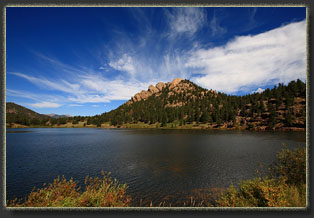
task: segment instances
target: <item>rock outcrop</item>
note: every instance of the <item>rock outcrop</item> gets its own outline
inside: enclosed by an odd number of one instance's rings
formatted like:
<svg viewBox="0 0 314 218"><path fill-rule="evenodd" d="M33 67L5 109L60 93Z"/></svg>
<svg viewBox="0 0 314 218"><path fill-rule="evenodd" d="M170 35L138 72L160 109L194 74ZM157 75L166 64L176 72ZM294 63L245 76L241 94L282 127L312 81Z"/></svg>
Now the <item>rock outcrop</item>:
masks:
<svg viewBox="0 0 314 218"><path fill-rule="evenodd" d="M149 92L153 93L153 94L158 92L162 90L163 89L159 89L152 85L150 85L148 89Z"/></svg>
<svg viewBox="0 0 314 218"><path fill-rule="evenodd" d="M161 90L167 86L162 82L160 82L156 84L156 87L159 91L163 91Z"/></svg>
<svg viewBox="0 0 314 218"><path fill-rule="evenodd" d="M171 89L177 86L183 79L177 78L173 80L170 84L169 89Z"/></svg>
<svg viewBox="0 0 314 218"><path fill-rule="evenodd" d="M127 104L131 104L131 103L143 100L145 100L149 97L154 94L157 94L161 92L165 87L169 86L169 89L173 89L178 86L178 84L184 79L178 78L177 78L171 82L166 83L160 82L156 84L156 86L151 85L149 86L147 92L146 90L142 90L141 92L134 95L134 97L132 97L130 101L127 102Z"/></svg>

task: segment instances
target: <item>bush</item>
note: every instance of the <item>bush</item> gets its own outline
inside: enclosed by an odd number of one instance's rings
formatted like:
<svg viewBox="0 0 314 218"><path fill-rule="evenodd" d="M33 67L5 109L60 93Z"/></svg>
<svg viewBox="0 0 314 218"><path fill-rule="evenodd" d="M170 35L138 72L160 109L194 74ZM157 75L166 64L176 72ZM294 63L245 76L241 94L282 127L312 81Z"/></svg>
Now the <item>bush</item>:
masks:
<svg viewBox="0 0 314 218"><path fill-rule="evenodd" d="M305 184L300 188L294 186L290 186L280 181L275 179L265 178L254 178L256 179L243 181L240 184L238 189L234 186L230 186L227 190L216 202L213 206L228 207L298 207L305 206L306 202L305 195Z"/></svg>
<svg viewBox="0 0 314 218"><path fill-rule="evenodd" d="M80 187L77 187L78 182L73 181L72 177L68 182L64 177L55 179L53 183L46 186L44 183L44 187L33 191L29 195L24 201L15 199L8 203L8 207L125 207L129 206L131 200L129 196L126 196L126 192L127 186L124 184L119 184L117 180L112 180L109 173L106 174L102 172L103 179L88 177L87 176L84 183L86 188L82 192Z"/></svg>
<svg viewBox="0 0 314 218"><path fill-rule="evenodd" d="M74 120L73 119L72 124L78 124L79 123L78 120Z"/></svg>
<svg viewBox="0 0 314 218"><path fill-rule="evenodd" d="M284 149L277 154L277 162L271 166L270 177L257 178L240 182L238 190L233 184L224 192L221 195L217 201L212 206L227 207L306 207L306 155L305 148L298 148L293 151L286 149Z"/></svg>
<svg viewBox="0 0 314 218"><path fill-rule="evenodd" d="M306 182L306 153L305 148L297 148L292 151L288 149L284 149L280 152L277 155L277 161L271 168L271 172L273 177L278 178L288 184L295 185L305 184Z"/></svg>

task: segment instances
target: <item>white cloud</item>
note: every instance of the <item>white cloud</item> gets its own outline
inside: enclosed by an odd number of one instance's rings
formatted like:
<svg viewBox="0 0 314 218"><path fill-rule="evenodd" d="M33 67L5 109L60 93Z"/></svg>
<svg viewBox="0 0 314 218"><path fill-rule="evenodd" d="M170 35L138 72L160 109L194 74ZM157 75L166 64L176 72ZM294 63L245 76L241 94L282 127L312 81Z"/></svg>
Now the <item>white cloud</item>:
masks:
<svg viewBox="0 0 314 218"><path fill-rule="evenodd" d="M57 108L62 106L62 105L57 103L49 102L43 101L45 102L42 102L30 104L29 105L36 108Z"/></svg>
<svg viewBox="0 0 314 218"><path fill-rule="evenodd" d="M23 78L29 81L39 87L46 89L56 90L69 93L79 92L80 87L79 84L73 84L68 82L64 80L59 81L61 82L56 82L49 80L46 78L40 78L32 76L27 75L22 73L14 72L9 72L9 74L15 75Z"/></svg>
<svg viewBox="0 0 314 218"><path fill-rule="evenodd" d="M287 83L292 80L299 78L305 81L306 75L306 21L293 23L253 36L240 36L231 41L224 46L207 49L199 49L192 51L191 56L184 65L193 72L197 71L202 76L192 77L191 80L206 88L231 93L247 89L248 87L254 88L268 84L274 84L279 82L283 83Z"/></svg>
<svg viewBox="0 0 314 218"><path fill-rule="evenodd" d="M69 104L69 106L74 107L80 107L84 105L79 104Z"/></svg>
<svg viewBox="0 0 314 218"><path fill-rule="evenodd" d="M64 101L65 99L64 97L59 95L53 94L54 95L50 94L34 93L27 91L21 91L9 89L6 89L6 95L8 96L19 97L27 99L31 99L31 100L39 102L43 100L41 99L45 99L46 101L55 102Z"/></svg>
<svg viewBox="0 0 314 218"><path fill-rule="evenodd" d="M128 43L124 47L124 40L120 45L123 49L112 49L112 54L108 56L108 63L99 63L99 66L105 66L106 70L111 68L128 73L127 75L119 73L113 75L108 72L96 73L92 70L84 68L84 72L80 72L76 69L47 57L42 58L60 67L60 73L64 67L69 71L73 70L73 77L65 77L59 80L48 78L31 76L21 73L8 73L28 80L44 90L56 90L65 93L63 96L55 94L53 98L39 94L12 90L7 90L8 95L33 99L36 107L48 105L53 102L50 106L66 105L75 107L85 103L107 103L113 100L128 100L136 93L147 89L150 84L155 85L158 81L167 82L179 77L191 80L204 88L213 89L231 94L240 91L250 93L261 87L278 83L286 83L298 78L304 80L306 76L306 38L305 21L285 25L284 26L256 35L240 36L236 37L223 46L206 49L202 48L200 44L194 41L194 46L189 50L188 48L182 49L177 48L161 50L150 56L151 50L149 52L136 50L137 45ZM172 17L173 21L180 20L178 24L172 23L175 34L187 33L194 34L203 24L204 14L201 9L193 8L178 9ZM195 22L188 27L180 21L185 19L187 23L192 22L193 18ZM216 31L219 31L217 20L212 21L216 26Z"/></svg>
<svg viewBox="0 0 314 218"><path fill-rule="evenodd" d="M180 34L186 33L190 35L192 35L200 29L204 24L206 20L206 16L205 11L201 8L187 7L189 8L175 8L172 15L169 11L167 11L167 15L169 19L169 24L171 31L170 37L174 37Z"/></svg>
<svg viewBox="0 0 314 218"><path fill-rule="evenodd" d="M92 103L109 102L112 100L127 100L131 98L135 93L139 92L144 89L147 89L150 83L146 83L140 82L136 80L129 81L125 80L109 80L105 78L100 75L92 74L88 74L90 75L85 75L80 77L80 83L89 90L89 94L85 95L78 95L74 98L70 98L70 100L82 103L86 103L88 102ZM92 93L98 93L96 94L90 94Z"/></svg>
<svg viewBox="0 0 314 218"><path fill-rule="evenodd" d="M110 101L107 96L101 95L95 95L89 94L87 95L71 96L67 99L70 101L80 103L97 103L106 102L106 103L110 102Z"/></svg>
<svg viewBox="0 0 314 218"><path fill-rule="evenodd" d="M251 93L262 93L264 90L265 89L259 88L255 91Z"/></svg>
<svg viewBox="0 0 314 218"><path fill-rule="evenodd" d="M136 93L148 87L152 83L146 82L140 82L137 80L123 80L121 79L109 80L100 74L95 74L93 73L77 75L75 79L75 84L73 81L69 82L65 80L56 81L52 81L46 78L38 78L19 73L9 73L14 75L19 76L28 80L36 85L41 87L44 89L61 91L67 93L67 95L63 96L54 95L52 96L8 89L7 91L7 95L31 99L38 103L34 103L32 107L43 107L50 104L42 104L41 99L48 99L52 101L57 102L71 106L78 106L83 103L107 103L113 100L128 100ZM51 104L52 107L57 105Z"/></svg>
<svg viewBox="0 0 314 218"><path fill-rule="evenodd" d="M136 72L135 69L133 59L129 55L125 54L121 57L121 58L115 61L110 61L109 66L117 70L126 72L130 74L130 76L134 76Z"/></svg>

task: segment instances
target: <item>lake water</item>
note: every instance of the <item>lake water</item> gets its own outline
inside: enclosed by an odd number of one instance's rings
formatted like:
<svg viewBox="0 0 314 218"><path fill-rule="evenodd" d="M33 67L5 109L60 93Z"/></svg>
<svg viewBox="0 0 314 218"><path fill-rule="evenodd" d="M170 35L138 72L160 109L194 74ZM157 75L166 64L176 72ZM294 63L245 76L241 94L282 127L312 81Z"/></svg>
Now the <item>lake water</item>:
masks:
<svg viewBox="0 0 314 218"><path fill-rule="evenodd" d="M127 183L129 192L136 206L142 198L144 203L152 201L154 205L165 200L172 203L188 200L191 195L207 195L215 188L224 188L241 180L255 178L257 168L262 172L276 159L276 153L283 148L283 143L292 148L299 146L305 146L305 132L260 132L238 131L189 130L113 129L84 128L31 128L27 129L7 129L6 140L6 189L7 199L24 197L30 192L34 186L41 187L43 183L50 183L59 175L64 175L67 179L71 178L82 182L86 176L101 176L102 170L112 173L112 177L116 178L122 183Z"/></svg>

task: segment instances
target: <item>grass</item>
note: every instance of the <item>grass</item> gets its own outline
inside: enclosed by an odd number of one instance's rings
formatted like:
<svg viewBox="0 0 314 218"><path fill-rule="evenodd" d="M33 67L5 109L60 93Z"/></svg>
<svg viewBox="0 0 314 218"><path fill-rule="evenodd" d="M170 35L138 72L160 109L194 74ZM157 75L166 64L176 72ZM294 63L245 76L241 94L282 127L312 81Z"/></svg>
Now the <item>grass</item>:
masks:
<svg viewBox="0 0 314 218"><path fill-rule="evenodd" d="M226 189L215 188L210 194L201 190L197 190L198 196L194 197L192 196L185 202L173 204L163 201L154 205L150 202L139 202L140 207L169 207L173 206L190 207L306 207L306 149L301 147L291 150L285 148L277 154L277 160L270 168L269 175L239 182L238 188L232 185ZM55 179L53 183L33 191L24 199L15 199L7 202L8 207L128 207L137 202L131 202L131 197L126 194L127 184L119 184L117 180L111 178L110 173L106 173L102 172L102 179L96 178L86 177L84 190L77 186L78 182L71 180L66 180L64 177ZM210 199L214 195L216 199Z"/></svg>
<svg viewBox="0 0 314 218"><path fill-rule="evenodd" d="M285 148L277 154L277 162L270 167L270 172L268 176L261 178L259 177L251 180L241 181L238 188L232 185L227 189L213 205L219 207L306 207L306 152L305 148L298 148L291 150Z"/></svg>
<svg viewBox="0 0 314 218"><path fill-rule="evenodd" d="M72 179L68 180L59 177L55 179L53 183L33 191L29 195L23 202L23 199L15 199L7 203L8 207L126 207L130 205L131 197L126 195L126 191L127 187L126 184L119 184L117 180L111 178L110 173L106 173L102 172L102 178L94 177L96 178L86 177L84 184L86 185L83 191L81 187L77 187L78 182L73 181Z"/></svg>

